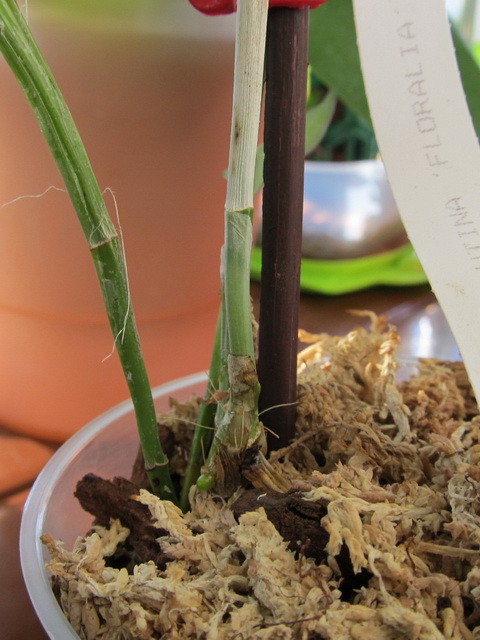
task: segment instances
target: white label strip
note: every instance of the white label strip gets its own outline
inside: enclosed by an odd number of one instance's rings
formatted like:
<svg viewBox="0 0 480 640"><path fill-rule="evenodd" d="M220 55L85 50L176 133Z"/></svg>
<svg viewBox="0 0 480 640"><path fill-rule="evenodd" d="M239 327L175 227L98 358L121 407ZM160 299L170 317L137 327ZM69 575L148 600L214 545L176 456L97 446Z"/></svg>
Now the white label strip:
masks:
<svg viewBox="0 0 480 640"><path fill-rule="evenodd" d="M467 107L457 67L444 0L354 0L355 16L359 49L370 108L378 143L395 199L408 234L449 323L463 357L476 397L480 402L480 149Z"/></svg>

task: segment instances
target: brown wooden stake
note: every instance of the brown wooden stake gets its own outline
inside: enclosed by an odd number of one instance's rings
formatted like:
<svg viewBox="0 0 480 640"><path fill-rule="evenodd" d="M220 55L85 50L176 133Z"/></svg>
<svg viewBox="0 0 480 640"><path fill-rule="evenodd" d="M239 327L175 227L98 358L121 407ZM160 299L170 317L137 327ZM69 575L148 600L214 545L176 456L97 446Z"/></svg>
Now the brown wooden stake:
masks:
<svg viewBox="0 0 480 640"><path fill-rule="evenodd" d="M267 36L264 146L265 150L262 237L262 263L258 370L261 388L260 402L261 420L267 428L275 432L279 437L269 437L269 448L279 448L287 445L293 437L296 413L296 360L298 345L298 310L300 291L300 275L304 180L305 117L308 52L308 9L278 8L269 9Z"/></svg>

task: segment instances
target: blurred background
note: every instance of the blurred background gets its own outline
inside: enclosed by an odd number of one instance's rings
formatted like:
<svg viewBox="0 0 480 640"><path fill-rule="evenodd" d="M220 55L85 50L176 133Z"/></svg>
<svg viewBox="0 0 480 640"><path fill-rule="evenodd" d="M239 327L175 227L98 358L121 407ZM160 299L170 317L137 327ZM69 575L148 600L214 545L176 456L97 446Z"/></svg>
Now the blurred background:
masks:
<svg viewBox="0 0 480 640"><path fill-rule="evenodd" d="M227 165L232 89L234 17L207 18L193 9L186 0L30 0L24 7L30 25L72 111L98 177L112 215L123 235L133 299L152 385L208 367L218 307L220 246L222 242L225 184L222 174ZM128 396L109 329L88 248L58 172L27 103L5 62L1 59L0 146L0 326L0 424L19 432L60 442L97 414Z"/></svg>

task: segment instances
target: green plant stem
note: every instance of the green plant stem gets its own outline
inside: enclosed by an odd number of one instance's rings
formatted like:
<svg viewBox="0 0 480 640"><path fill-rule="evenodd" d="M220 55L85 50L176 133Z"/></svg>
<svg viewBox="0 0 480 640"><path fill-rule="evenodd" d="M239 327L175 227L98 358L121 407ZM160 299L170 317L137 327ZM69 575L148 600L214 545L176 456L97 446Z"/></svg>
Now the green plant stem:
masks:
<svg viewBox="0 0 480 640"><path fill-rule="evenodd" d="M206 460L213 438L214 425L217 406L214 395L218 390L221 372L221 349L222 327L222 316L220 312L216 331L207 387L195 429L180 498L180 507L185 513L189 508L189 494L191 486L197 482L202 465Z"/></svg>
<svg viewBox="0 0 480 640"><path fill-rule="evenodd" d="M33 109L58 166L88 242L97 272L114 338L134 405L147 473L153 489L160 496L175 501L175 493L170 477L167 459L163 452L159 438L155 411L149 382L141 350L130 298L128 280L122 246L110 217L84 147L71 115L48 67L42 56L26 23L14 0L0 0L0 49L24 91Z"/></svg>
<svg viewBox="0 0 480 640"><path fill-rule="evenodd" d="M238 4L233 107L225 216L225 244L223 252L223 300L225 311L229 354L254 357L254 348L250 299L250 256L252 241L252 229L255 162L262 97L264 60L268 0L241 0Z"/></svg>
<svg viewBox="0 0 480 640"><path fill-rule="evenodd" d="M223 360L227 365L229 396L228 407L217 416L215 437L209 459L209 465L215 478L217 491L226 493L237 484L242 452L263 440L263 431L258 419L258 402L259 386L256 371L250 297L250 259L252 239L252 223L255 163L262 96L265 43L268 0L239 0L237 8L237 24L233 108L225 217L225 242L222 254L222 302L225 321L223 331Z"/></svg>

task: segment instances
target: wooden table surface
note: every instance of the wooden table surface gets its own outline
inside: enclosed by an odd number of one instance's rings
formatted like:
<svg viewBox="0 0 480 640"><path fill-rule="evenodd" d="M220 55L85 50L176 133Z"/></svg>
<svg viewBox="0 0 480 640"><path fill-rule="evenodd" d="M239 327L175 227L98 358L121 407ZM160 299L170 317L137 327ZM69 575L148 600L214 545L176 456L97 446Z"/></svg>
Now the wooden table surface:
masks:
<svg viewBox="0 0 480 640"><path fill-rule="evenodd" d="M0 555L2 566L2 588L0 600L0 639L7 640L48 640L46 635L39 624L24 587L19 563L18 540L22 509L28 490L40 468L53 450L40 442L29 441L27 444L31 459L21 478L12 484L0 483ZM300 309L300 327L312 333L326 331L338 334L346 333L358 324L358 320L348 315L348 309L368 309L380 313L384 313L405 302L416 302L426 306L435 300L428 286L407 288L397 288L379 287L336 297L313 295L302 295ZM9 457L8 439L16 436L0 429L4 460ZM258 303L259 291L258 286L254 285L253 290L254 302Z"/></svg>

